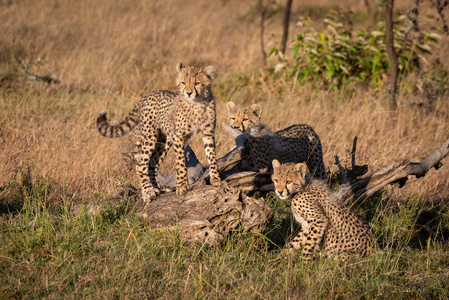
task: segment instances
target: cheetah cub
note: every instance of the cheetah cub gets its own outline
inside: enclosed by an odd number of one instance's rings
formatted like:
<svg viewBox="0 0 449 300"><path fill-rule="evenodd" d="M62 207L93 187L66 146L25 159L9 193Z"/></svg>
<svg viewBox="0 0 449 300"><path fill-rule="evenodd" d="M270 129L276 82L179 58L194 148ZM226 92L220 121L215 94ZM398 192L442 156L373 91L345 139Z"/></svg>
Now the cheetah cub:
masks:
<svg viewBox="0 0 449 300"><path fill-rule="evenodd" d="M314 178L327 180L326 172L323 159L321 143L319 137L309 125L301 124L293 125L277 132L273 132L261 123L261 116L262 110L260 106L256 104L250 105L238 105L231 101L227 103L227 114L230 125L233 128L238 129L246 134L248 138L242 153L242 160L239 166L240 169L260 172L271 171L271 163L274 158L284 163L290 162L294 163L305 162L312 172Z"/></svg>
<svg viewBox="0 0 449 300"><path fill-rule="evenodd" d="M291 202L292 212L295 219L301 226L301 231L286 245L290 249L302 249L303 260L311 260L316 252L322 250L328 257L338 257L344 261L355 255L365 255L370 254L374 245L374 237L369 225L330 191L326 184L319 180L311 179L306 165L302 163L295 164L291 163L282 164L276 159L272 163L274 171L272 177L275 187L276 194L282 199L292 197Z"/></svg>
<svg viewBox="0 0 449 300"><path fill-rule="evenodd" d="M97 127L101 135L110 138L118 138L128 133L137 127L139 131L135 134L140 138L139 154L137 156L137 171L142 191L142 197L145 202L149 202L153 200L161 193L156 179L158 169L166 155L168 149L173 145L176 156L176 168L177 180L176 195L184 195L188 190L187 172L185 161L185 141L199 132L203 132L203 139L206 156L210 166L211 183L216 186L221 184L217 166L214 135L216 120L215 99L212 93L212 81L215 75L215 69L212 65L204 68L197 66L185 66L180 63L176 66L178 72L177 81L179 93L163 90L153 92L143 97L125 119L117 125L110 125L107 120L105 111L100 112L97 121Z"/></svg>

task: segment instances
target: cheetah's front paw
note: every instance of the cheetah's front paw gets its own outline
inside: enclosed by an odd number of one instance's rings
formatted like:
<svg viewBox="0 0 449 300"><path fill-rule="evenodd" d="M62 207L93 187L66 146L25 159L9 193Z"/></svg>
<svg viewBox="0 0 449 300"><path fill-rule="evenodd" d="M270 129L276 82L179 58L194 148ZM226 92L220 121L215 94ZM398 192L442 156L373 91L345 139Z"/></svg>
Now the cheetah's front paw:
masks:
<svg viewBox="0 0 449 300"><path fill-rule="evenodd" d="M176 190L176 195L181 196L185 196L189 189L188 185L186 184L180 184L182 185L177 185Z"/></svg>
<svg viewBox="0 0 449 300"><path fill-rule="evenodd" d="M221 186L223 183L220 178L211 178L210 181L211 185L216 186Z"/></svg>
<svg viewBox="0 0 449 300"><path fill-rule="evenodd" d="M155 188L153 188L146 190L142 190L142 198L145 203L149 203L157 198L160 194L160 190Z"/></svg>

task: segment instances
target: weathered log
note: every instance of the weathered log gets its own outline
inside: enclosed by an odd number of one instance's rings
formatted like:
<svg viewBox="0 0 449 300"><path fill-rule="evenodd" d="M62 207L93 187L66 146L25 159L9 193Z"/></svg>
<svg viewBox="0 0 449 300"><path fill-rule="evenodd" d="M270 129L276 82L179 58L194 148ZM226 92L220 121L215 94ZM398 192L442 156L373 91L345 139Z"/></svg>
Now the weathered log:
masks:
<svg viewBox="0 0 449 300"><path fill-rule="evenodd" d="M194 241L206 244L212 244L224 238L228 233L241 227L252 232L260 232L269 221L272 216L272 212L269 206L262 201L245 195L239 189L233 188L217 187L206 185L190 191L185 197L176 196L173 192L163 194L154 201L145 205L141 201L136 210L139 217L148 221L156 227L162 227L179 232L180 236L187 241Z"/></svg>
<svg viewBox="0 0 449 300"><path fill-rule="evenodd" d="M432 168L438 169L442 165L440 161L447 156L449 149L448 150L449 139L438 148L433 151L426 159L418 163L410 162L407 158L384 168L371 175L353 182L350 181L365 174L368 169L367 165L355 165L355 158L357 137L355 137L351 153L351 167L348 171L342 167L337 156L336 161L344 180L343 185L336 194L346 203L362 200L388 185L399 182L399 188L403 187L407 181L409 175L414 175L418 178L423 176ZM223 128L236 139L237 147L223 157L219 159L219 170L223 180L228 186L237 187L248 190L271 191L274 187L271 182L270 174L266 173L249 172L236 169L235 166L239 163L246 138L247 137L238 130L234 129L223 123ZM204 184L208 176L207 168L198 181L192 187L200 187Z"/></svg>
<svg viewBox="0 0 449 300"><path fill-rule="evenodd" d="M398 183L400 188L404 186L408 180L408 176L415 176L418 178L425 176L430 169L435 168L437 171L442 165L441 160L447 156L449 152L449 139L447 139L441 146L437 148L421 162L410 162L407 158L386 167L367 177L361 179L351 184L343 186L338 193L338 194L345 203L356 203L362 200L378 191L388 185Z"/></svg>
<svg viewBox="0 0 449 300"><path fill-rule="evenodd" d="M233 150L218 160L218 168L225 186L215 187L206 184L208 177L208 167L200 164L191 148L186 144L186 164L188 168L189 180L192 190L184 197L176 196L174 192L165 193L152 202L145 205L140 199L136 212L138 216L149 221L152 225L178 231L185 240L211 244L223 239L228 233L240 227L255 232L261 231L269 221L272 215L271 209L263 202L242 194L241 190L252 190L269 191L274 189L269 173L246 172L237 169L246 138L244 134L223 124L223 128L236 139L236 146ZM355 203L364 199L389 184L399 182L401 188L406 183L408 176L413 175L419 178L423 176L432 168L438 169L441 165L440 161L447 156L449 149L449 139L425 159L417 164L406 159L389 166L369 176L343 186L337 194L346 203ZM348 171L348 179L354 176L349 176L352 172L358 176L363 175L367 170L367 166L357 166L355 162L356 140L355 138L351 154L352 168ZM176 187L175 174L159 181L161 185ZM140 192L136 191L134 197L140 198ZM345 172L344 168L340 165L341 169Z"/></svg>

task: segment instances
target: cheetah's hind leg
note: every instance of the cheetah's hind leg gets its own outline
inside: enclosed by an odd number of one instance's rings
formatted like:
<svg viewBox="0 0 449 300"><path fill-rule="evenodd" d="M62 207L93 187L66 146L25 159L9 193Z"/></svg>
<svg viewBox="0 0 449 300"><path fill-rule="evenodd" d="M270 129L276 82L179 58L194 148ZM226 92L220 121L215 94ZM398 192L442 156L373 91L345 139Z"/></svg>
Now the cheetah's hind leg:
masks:
<svg viewBox="0 0 449 300"><path fill-rule="evenodd" d="M303 232L301 230L299 233L288 242L287 246L286 246L288 251L293 252L294 250L298 250L302 248L304 244L304 241L305 237Z"/></svg>
<svg viewBox="0 0 449 300"><path fill-rule="evenodd" d="M138 160L137 171L138 175L142 192L142 198L145 203L149 203L155 199L159 196L160 192L156 179L156 175L155 166L159 160L158 153L159 153L156 149L157 140L157 136L153 134L150 134L147 139L142 139L140 153L138 157L139 161Z"/></svg>

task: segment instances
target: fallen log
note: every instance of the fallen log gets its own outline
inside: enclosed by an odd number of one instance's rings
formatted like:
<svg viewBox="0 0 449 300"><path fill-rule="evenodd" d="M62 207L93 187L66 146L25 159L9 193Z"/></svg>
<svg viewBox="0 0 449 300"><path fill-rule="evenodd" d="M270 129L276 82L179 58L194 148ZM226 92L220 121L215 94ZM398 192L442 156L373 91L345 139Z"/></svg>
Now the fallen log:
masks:
<svg viewBox="0 0 449 300"><path fill-rule="evenodd" d="M140 201L136 210L137 216L148 221L156 227L168 228L169 230L178 232L183 239L189 242L197 242L209 245L221 240L232 231L241 227L245 230L256 233L261 232L272 217L272 212L269 206L262 201L245 195L240 189L234 188L216 187L208 185L204 185L189 192L186 196L182 197L177 196L173 192L163 194L154 201L145 205Z"/></svg>
<svg viewBox="0 0 449 300"><path fill-rule="evenodd" d="M356 203L361 201L388 185L398 183L401 189L407 182L409 176L415 176L416 178L420 178L424 176L434 167L437 171L442 165L441 160L447 156L449 152L449 139L447 139L441 146L437 148L424 159L420 162L410 162L409 159L404 159L386 167L374 173L351 184L347 184L341 187L338 194L345 203Z"/></svg>
<svg viewBox="0 0 449 300"><path fill-rule="evenodd" d="M246 136L239 131L223 124L223 128L235 138L236 146L233 150L218 160L218 168L225 186L215 187L206 184L208 179L208 166L202 166L198 161L193 150L186 144L186 164L188 168L189 180L192 190L184 197L176 196L174 192L164 193L154 201L145 205L140 201L136 213L142 219L149 220L152 225L178 231L183 238L188 241L195 241L206 244L211 244L221 240L230 232L240 227L255 232L260 232L269 221L272 215L271 209L262 201L243 194L241 190L262 191L271 191L275 188L271 182L270 173L260 173L239 170L237 167L241 159L241 153L245 146ZM447 156L449 149L449 139L422 161L417 163L404 159L363 178L359 178L368 171L367 165L359 166L355 164L356 138L351 152L352 164L351 170L345 170L339 163L338 156L336 160L346 182L336 194L346 203L356 203L362 200L388 185L398 183L400 188L405 185L409 176L423 177L431 168L438 169L442 165L440 161ZM160 176L160 185L176 187L176 175L166 177ZM140 197L140 192L136 192L136 197Z"/></svg>

